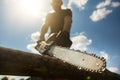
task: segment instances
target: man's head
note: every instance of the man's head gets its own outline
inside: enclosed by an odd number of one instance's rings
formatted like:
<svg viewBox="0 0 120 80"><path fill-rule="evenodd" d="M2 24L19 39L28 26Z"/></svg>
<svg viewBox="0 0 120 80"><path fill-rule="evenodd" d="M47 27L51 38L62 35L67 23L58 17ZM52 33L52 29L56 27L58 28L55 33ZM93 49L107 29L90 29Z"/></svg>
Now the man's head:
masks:
<svg viewBox="0 0 120 80"><path fill-rule="evenodd" d="M62 0L52 0L51 4L53 8L56 12L62 9L61 8L61 7L63 3Z"/></svg>

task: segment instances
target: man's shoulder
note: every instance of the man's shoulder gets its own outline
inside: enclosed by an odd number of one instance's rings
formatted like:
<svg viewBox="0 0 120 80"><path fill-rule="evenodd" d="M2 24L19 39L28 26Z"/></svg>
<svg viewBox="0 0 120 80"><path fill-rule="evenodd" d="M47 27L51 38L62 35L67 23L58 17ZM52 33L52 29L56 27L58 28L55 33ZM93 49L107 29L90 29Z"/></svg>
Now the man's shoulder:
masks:
<svg viewBox="0 0 120 80"><path fill-rule="evenodd" d="M48 13L47 16L47 17L51 17L55 14L57 14L53 11L52 11Z"/></svg>
<svg viewBox="0 0 120 80"><path fill-rule="evenodd" d="M46 17L47 17L47 18L52 16L53 13L51 12L49 12Z"/></svg>
<svg viewBox="0 0 120 80"><path fill-rule="evenodd" d="M53 13L50 12L46 15L49 16L53 14Z"/></svg>
<svg viewBox="0 0 120 80"><path fill-rule="evenodd" d="M63 9L63 11L68 12L72 12L71 9L67 8L68 9Z"/></svg>
<svg viewBox="0 0 120 80"><path fill-rule="evenodd" d="M64 14L69 15L67 16L72 16L72 12L71 9L67 8L68 9L63 9Z"/></svg>

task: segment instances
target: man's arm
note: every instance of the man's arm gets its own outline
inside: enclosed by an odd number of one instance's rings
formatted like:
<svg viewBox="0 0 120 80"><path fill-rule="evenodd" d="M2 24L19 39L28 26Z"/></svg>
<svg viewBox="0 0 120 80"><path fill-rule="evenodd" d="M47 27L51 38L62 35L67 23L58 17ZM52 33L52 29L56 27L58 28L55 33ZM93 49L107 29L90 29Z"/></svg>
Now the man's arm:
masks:
<svg viewBox="0 0 120 80"><path fill-rule="evenodd" d="M45 34L47 33L50 21L50 15L49 13L46 17L45 23L44 23L40 32L41 33L39 38L38 43L42 41L45 41Z"/></svg>
<svg viewBox="0 0 120 80"><path fill-rule="evenodd" d="M45 41L45 34L47 33L48 29L48 24L45 23L42 27L40 36L39 41L39 42L44 41Z"/></svg>

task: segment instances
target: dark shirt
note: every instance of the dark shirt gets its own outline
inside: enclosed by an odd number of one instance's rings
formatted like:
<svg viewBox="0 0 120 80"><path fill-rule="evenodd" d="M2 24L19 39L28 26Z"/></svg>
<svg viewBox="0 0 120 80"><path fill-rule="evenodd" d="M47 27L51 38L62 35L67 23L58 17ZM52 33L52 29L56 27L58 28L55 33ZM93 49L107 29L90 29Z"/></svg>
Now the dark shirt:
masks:
<svg viewBox="0 0 120 80"><path fill-rule="evenodd" d="M56 12L50 13L47 15L45 23L46 21L47 23L50 27L51 31L51 33L58 33L58 32L63 30L64 22L65 15L66 16L71 16L72 18L72 13L70 9L64 9L59 12Z"/></svg>

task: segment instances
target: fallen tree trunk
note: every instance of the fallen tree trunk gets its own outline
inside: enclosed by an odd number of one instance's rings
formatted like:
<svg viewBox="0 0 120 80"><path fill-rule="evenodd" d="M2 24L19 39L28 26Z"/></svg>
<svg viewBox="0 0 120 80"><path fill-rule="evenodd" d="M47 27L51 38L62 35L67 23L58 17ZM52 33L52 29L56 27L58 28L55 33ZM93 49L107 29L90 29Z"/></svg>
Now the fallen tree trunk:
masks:
<svg viewBox="0 0 120 80"><path fill-rule="evenodd" d="M35 54L18 50L11 49L2 47L0 47L0 75L10 75L27 76L33 76L45 78L45 77L50 78L58 78L72 80L120 80L120 75L118 74L113 73L107 70L107 69L102 73L95 73L89 72L82 70L80 70L76 67L72 65L62 61L53 57L46 56L42 56L38 54Z"/></svg>

